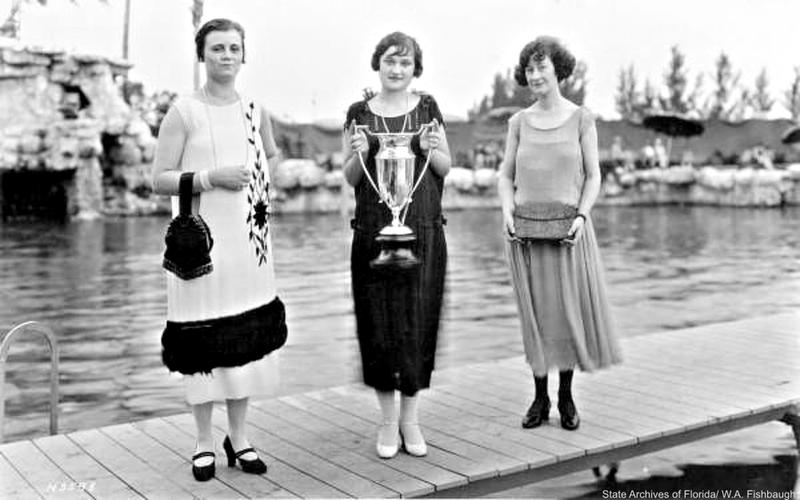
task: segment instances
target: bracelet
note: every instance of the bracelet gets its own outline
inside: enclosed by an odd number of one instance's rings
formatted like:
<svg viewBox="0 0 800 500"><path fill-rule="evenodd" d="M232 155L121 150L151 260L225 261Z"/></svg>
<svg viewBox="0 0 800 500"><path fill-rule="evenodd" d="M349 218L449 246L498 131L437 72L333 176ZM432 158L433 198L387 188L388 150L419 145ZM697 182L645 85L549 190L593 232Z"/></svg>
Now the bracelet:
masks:
<svg viewBox="0 0 800 500"><path fill-rule="evenodd" d="M203 190L206 191L213 189L213 186L210 180L210 170L204 170L199 173L197 177Z"/></svg>
<svg viewBox="0 0 800 500"><path fill-rule="evenodd" d="M576 216L576 218L579 217L583 219L584 223L587 221L587 216L585 214L578 212Z"/></svg>

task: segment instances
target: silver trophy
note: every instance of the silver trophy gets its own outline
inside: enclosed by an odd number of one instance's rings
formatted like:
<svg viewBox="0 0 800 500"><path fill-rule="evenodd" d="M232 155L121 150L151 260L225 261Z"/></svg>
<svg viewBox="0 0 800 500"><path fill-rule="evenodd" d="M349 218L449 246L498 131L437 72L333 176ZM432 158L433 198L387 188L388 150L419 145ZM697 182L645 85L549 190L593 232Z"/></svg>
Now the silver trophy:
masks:
<svg viewBox="0 0 800 500"><path fill-rule="evenodd" d="M411 228L404 224L405 218L412 197L428 167L432 150L428 151L425 163L415 183L415 156L411 148L411 141L414 136L439 126L435 123L425 125L416 132L386 133L371 133L366 125L354 125L352 129L353 134L360 131L374 136L379 140L380 148L375 157L377 180L373 180L367 169L360 151L358 156L365 175L383 203L388 207L392 214L392 220L390 224L382 228L375 240L381 244L381 253L369 263L374 269L412 269L420 263L411 250L411 245L416 238Z"/></svg>

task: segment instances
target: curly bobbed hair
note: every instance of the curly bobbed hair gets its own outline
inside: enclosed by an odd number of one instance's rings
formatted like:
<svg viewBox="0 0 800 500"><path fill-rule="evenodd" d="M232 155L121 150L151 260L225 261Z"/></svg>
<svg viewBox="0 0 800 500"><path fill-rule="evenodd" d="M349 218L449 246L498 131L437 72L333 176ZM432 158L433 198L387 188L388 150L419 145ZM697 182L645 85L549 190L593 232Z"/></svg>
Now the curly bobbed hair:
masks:
<svg viewBox="0 0 800 500"><path fill-rule="evenodd" d="M537 61L547 57L552 61L558 82L561 82L570 76L575 68L576 60L572 54L557 38L549 36L541 36L524 46L519 55L519 61L514 71L514 77L516 81L520 86L527 87L528 83L525 73L526 68L530 62L531 58Z"/></svg>
<svg viewBox="0 0 800 500"><path fill-rule="evenodd" d="M413 51L414 65L414 70L413 77L419 77L422 73L423 69L421 48L414 38L401 32L393 32L382 38L376 46L371 59L371 67L374 71L378 71L380 67L380 59L383 54L392 47L398 47L397 55L406 55Z"/></svg>
<svg viewBox="0 0 800 500"><path fill-rule="evenodd" d="M245 63L245 33L243 27L238 23L229 19L222 18L218 18L207 21L198 31L195 36L195 45L197 58L198 62L204 62L204 55L205 43L207 35L214 31L237 31L240 35L242 46L242 63Z"/></svg>

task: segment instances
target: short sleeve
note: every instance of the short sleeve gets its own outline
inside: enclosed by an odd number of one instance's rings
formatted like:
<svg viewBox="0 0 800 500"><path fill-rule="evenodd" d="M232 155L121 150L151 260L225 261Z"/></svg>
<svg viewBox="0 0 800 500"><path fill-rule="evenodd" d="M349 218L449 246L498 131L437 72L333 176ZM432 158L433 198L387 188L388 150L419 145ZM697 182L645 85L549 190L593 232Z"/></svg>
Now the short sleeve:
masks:
<svg viewBox="0 0 800 500"><path fill-rule="evenodd" d="M429 120L435 119L446 129L446 125L439 107L438 104L432 95L424 94L421 98L425 100L424 102L424 106L427 112Z"/></svg>
<svg viewBox="0 0 800 500"><path fill-rule="evenodd" d="M347 112L345 121L343 125L343 130L347 130L351 122L354 120L358 123L363 111L365 105L365 101L358 101L350 105Z"/></svg>

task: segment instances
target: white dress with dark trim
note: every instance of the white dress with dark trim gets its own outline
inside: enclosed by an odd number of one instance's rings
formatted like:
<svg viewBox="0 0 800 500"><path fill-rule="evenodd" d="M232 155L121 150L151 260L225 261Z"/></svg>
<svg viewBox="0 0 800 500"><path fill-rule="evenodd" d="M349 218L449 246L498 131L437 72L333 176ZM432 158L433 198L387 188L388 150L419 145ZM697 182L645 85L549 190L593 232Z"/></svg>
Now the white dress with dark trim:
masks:
<svg viewBox="0 0 800 500"><path fill-rule="evenodd" d="M247 98L228 105L207 105L193 97L181 97L174 105L183 121L187 134L181 161L181 170L198 172L215 168L214 157L218 167L246 164L252 172L250 185L240 192L217 188L201 193L199 211L209 226L214 242L211 255L214 270L209 274L186 282L167 272L168 324L227 318L228 324L245 325L238 317L256 318L260 311L271 310L278 304L283 315L283 306L277 298L269 229L267 196L269 173L264 147L258 131L260 126L260 108ZM278 381L277 350L256 360L248 360L239 366L215 367L209 371L195 368L192 375L183 370L187 401L192 404L270 394L274 391ZM195 358L193 354L184 354L184 349L172 349L186 363L192 363ZM237 347L248 355L252 350L247 345ZM177 197L173 197L173 215L178 211ZM209 118L213 124L213 130L209 130ZM181 341L186 345L191 349L191 342Z"/></svg>

